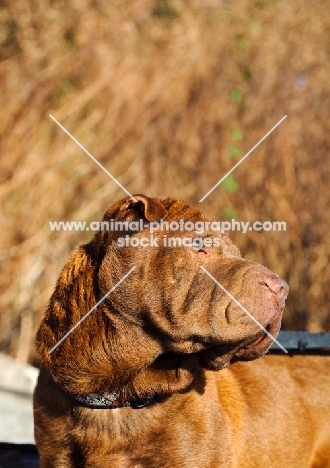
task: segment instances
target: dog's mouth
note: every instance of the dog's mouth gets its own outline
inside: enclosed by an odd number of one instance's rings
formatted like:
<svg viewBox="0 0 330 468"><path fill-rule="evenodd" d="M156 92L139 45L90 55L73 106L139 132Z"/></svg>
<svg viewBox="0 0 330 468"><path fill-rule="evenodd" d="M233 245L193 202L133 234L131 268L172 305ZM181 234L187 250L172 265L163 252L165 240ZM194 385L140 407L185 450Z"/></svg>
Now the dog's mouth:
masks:
<svg viewBox="0 0 330 468"><path fill-rule="evenodd" d="M277 314L272 320L265 328L266 329L260 331L253 341L247 344L237 351L236 352L231 362L235 362L239 360L252 360L260 357L266 353L276 338L278 334L280 327L281 322L279 317Z"/></svg>
<svg viewBox="0 0 330 468"><path fill-rule="evenodd" d="M246 345L237 351L236 352L232 361L233 363L237 360L247 360L254 359L254 356L258 357L264 353L264 348L268 348L271 344L272 340L263 330L256 339L250 343Z"/></svg>
<svg viewBox="0 0 330 468"><path fill-rule="evenodd" d="M267 333L263 332L262 333L257 339L256 339L251 343L245 346L242 350L247 350L252 349L259 345L259 343L263 342L266 337L268 336ZM269 328L268 326L267 328Z"/></svg>
<svg viewBox="0 0 330 468"><path fill-rule="evenodd" d="M181 356L185 363L190 369L194 367L211 370L219 370L239 361L248 361L257 359L266 354L279 333L283 309L281 307L273 310L272 316L269 322L265 324L259 323L260 328L254 327L254 333L248 333L240 339L238 343L233 340L216 344L201 342L196 343L190 342L188 346L181 346L175 348L161 356L155 361L155 365L157 364L163 368L170 365L174 360L176 368L182 365L177 363L178 356ZM192 361L196 358L198 362L187 362L188 357Z"/></svg>

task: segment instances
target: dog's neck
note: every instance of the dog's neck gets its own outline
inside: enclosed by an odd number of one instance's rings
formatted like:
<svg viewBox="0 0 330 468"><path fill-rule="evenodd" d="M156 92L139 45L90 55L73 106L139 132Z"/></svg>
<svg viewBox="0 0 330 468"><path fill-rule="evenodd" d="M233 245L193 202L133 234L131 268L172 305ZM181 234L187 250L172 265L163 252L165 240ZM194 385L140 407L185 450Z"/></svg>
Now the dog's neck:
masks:
<svg viewBox="0 0 330 468"><path fill-rule="evenodd" d="M51 374L53 379L59 389L72 399L76 401L79 405L97 409L113 409L127 407L135 409L143 408L152 404L158 399L158 395L155 393L149 393L142 395L135 394L129 397L120 392L116 393L105 392L101 394L95 393L81 394L77 394L69 392L64 384L58 380L52 372Z"/></svg>

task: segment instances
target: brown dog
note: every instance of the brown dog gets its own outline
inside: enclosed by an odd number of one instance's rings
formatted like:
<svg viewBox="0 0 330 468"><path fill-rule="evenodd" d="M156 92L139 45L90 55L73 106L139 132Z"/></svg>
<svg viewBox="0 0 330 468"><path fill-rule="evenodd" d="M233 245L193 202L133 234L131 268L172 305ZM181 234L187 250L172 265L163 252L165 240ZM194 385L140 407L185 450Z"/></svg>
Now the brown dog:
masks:
<svg viewBox="0 0 330 468"><path fill-rule="evenodd" d="M256 359L264 355L272 343L272 336L277 336L288 287L278 276L260 265L242 259L238 250L228 238L211 229L210 220L198 209L185 202L172 199L154 199L136 194L135 200L127 198L116 203L105 213L104 221L136 223L122 226L126 231L100 230L91 242L74 251L59 278L37 337L37 351L43 363L34 397L35 435L42 468L218 468L223 467L248 468L273 467L279 468L330 467L330 379L326 374L327 358L269 356L255 363L242 362L226 368L229 364ZM155 230L149 246L150 228L163 219L174 228L182 222L207 222L204 233L197 236L194 232ZM168 238L175 235L185 246L168 247ZM221 285L252 314L255 321L223 290ZM94 309L95 305L107 294L106 298ZM117 285L128 271L129 276Z"/></svg>

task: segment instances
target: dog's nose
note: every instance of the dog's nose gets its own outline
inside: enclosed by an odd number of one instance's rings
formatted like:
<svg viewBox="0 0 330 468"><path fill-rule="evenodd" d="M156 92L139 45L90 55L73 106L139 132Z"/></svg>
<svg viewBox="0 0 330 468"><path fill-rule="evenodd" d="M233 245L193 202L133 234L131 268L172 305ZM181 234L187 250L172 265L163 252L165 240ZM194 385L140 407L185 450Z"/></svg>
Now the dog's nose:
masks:
<svg viewBox="0 0 330 468"><path fill-rule="evenodd" d="M289 290L289 287L287 283L283 280L277 276L273 275L263 275L262 280L265 285L273 292L275 293L279 302L280 307L284 307L284 303L286 298L287 298Z"/></svg>

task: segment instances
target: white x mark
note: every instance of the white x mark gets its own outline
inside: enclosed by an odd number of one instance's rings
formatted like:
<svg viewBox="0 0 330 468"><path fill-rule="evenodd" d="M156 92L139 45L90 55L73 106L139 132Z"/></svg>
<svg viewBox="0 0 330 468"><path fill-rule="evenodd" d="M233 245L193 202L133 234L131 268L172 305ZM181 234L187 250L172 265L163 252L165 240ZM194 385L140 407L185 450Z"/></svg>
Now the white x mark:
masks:
<svg viewBox="0 0 330 468"><path fill-rule="evenodd" d="M216 183L206 194L203 198L198 201L200 202L204 201L207 196L219 185L220 185L222 181L226 179L229 174L230 174L245 160L261 143L263 141L271 134L276 127L278 127L287 116L286 114L262 139L260 139L258 143L239 160L237 164L222 177L219 182Z"/></svg>
<svg viewBox="0 0 330 468"><path fill-rule="evenodd" d="M84 152L102 169L119 187L128 195L135 201L137 202L137 201L131 193L109 172L104 167L82 144L72 135L50 114L49 113L49 117L67 134Z"/></svg>

